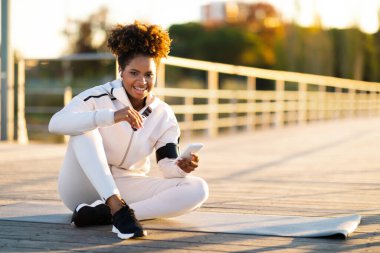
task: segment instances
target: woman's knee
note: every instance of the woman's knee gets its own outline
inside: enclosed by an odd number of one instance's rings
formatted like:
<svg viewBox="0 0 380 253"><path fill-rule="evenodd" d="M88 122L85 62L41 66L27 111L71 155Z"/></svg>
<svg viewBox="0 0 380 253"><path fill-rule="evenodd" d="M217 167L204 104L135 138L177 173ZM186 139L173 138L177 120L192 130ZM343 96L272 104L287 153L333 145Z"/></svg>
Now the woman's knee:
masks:
<svg viewBox="0 0 380 253"><path fill-rule="evenodd" d="M195 202L199 203L200 204L204 203L208 198L209 194L209 190L207 182L203 179L199 177L187 177L186 179L188 180L190 185L191 185L191 194L193 197Z"/></svg>
<svg viewBox="0 0 380 253"><path fill-rule="evenodd" d="M98 129L94 129L94 130L89 131L78 135L70 136L70 142L71 142L76 145L83 143L87 144L92 143L97 144L101 144L103 143L101 134L100 133Z"/></svg>
<svg viewBox="0 0 380 253"><path fill-rule="evenodd" d="M84 175L82 171L76 170L78 171L70 170L72 171L63 170L66 168L62 168L58 180L58 193L62 202L63 202L66 207L73 211L78 204L85 203L91 203L95 201L100 199L100 197L89 181Z"/></svg>

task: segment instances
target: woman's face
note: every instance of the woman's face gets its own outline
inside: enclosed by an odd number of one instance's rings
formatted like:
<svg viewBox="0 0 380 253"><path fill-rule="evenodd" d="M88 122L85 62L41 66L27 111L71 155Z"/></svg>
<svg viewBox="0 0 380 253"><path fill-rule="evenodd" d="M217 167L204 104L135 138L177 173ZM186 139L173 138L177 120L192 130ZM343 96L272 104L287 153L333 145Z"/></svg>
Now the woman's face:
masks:
<svg viewBox="0 0 380 253"><path fill-rule="evenodd" d="M154 85L156 78L156 64L153 58L148 56L138 55L131 60L125 67L123 71L122 69L121 75L123 82L124 87L133 100L137 101L144 100L152 89Z"/></svg>

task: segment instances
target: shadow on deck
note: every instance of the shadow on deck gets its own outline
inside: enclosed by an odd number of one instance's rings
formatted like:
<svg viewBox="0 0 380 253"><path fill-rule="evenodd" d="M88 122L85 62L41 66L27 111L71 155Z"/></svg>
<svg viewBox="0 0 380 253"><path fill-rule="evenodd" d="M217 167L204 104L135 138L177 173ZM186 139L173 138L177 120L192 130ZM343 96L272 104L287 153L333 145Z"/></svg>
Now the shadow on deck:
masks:
<svg viewBox="0 0 380 253"><path fill-rule="evenodd" d="M110 231L110 227L96 227L84 229L77 229L68 224L50 223L48 219L42 221L12 221L0 219L0 251L5 252L84 251L121 252L128 250L139 252L151 252L155 251L170 252L234 252L265 252L276 251L299 252L343 252L380 251L380 189L379 185L380 173L380 157L377 152L380 148L380 118L363 118L352 120L345 120L290 127L274 130L268 130L224 136L213 139L196 139L205 143L205 147L200 153L201 160L199 169L195 174L206 179L210 187L210 198L200 210L214 213L223 212L317 217L356 213L363 217L361 224L348 240L344 241L331 238L314 239L308 238L276 237L236 234L194 232L151 227L149 237L138 240L120 241ZM0 142L0 218L7 212L23 217L30 213L27 209L39 206L40 213L47 215L53 211L65 218L69 218L69 212L60 202L56 187L56 180L65 150L65 145L41 144L31 144L24 146ZM152 170L152 175L160 175L155 166Z"/></svg>

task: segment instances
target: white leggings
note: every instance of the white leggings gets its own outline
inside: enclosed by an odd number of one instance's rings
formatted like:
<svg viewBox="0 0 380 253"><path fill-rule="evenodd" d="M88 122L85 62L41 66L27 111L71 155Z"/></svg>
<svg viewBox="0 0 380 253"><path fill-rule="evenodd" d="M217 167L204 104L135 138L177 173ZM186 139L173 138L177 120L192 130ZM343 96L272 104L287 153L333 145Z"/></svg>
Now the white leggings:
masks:
<svg viewBox="0 0 380 253"><path fill-rule="evenodd" d="M91 203L102 198L103 201L114 194L119 194L134 211L137 219L141 220L157 218L166 218L181 215L200 207L204 203L208 197L208 188L207 184L203 179L196 177L188 176L184 178L174 178L170 179L142 176L134 176L126 175L124 169L110 169L107 163L105 152L103 147L102 138L98 130L94 130L84 134L71 137L68 146L58 181L58 191L63 202L69 209L74 210L77 205L81 203Z"/></svg>

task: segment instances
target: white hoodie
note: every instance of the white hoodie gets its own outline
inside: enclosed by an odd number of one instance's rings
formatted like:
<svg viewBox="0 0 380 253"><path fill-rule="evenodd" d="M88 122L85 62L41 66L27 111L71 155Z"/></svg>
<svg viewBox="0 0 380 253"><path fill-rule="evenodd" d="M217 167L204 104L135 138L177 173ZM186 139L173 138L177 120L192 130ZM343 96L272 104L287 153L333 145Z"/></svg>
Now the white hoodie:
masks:
<svg viewBox="0 0 380 253"><path fill-rule="evenodd" d="M129 174L147 174L150 169L150 161L149 156L154 150L166 145L168 143L177 143L180 135L180 130L174 113L168 104L151 94L147 98L145 107L139 111L141 115L148 105L152 110L151 114L144 120L143 127L134 132L129 123L125 121L114 123L114 112L127 106L132 107L124 88L120 79L108 83L88 89L73 98L71 102L53 116L50 121L49 126L49 131L53 133L68 135L79 135L97 128L102 136L103 144L109 166L125 169ZM165 178L180 177L184 177L187 173L182 170L175 164L176 160L165 158L157 162Z"/></svg>

